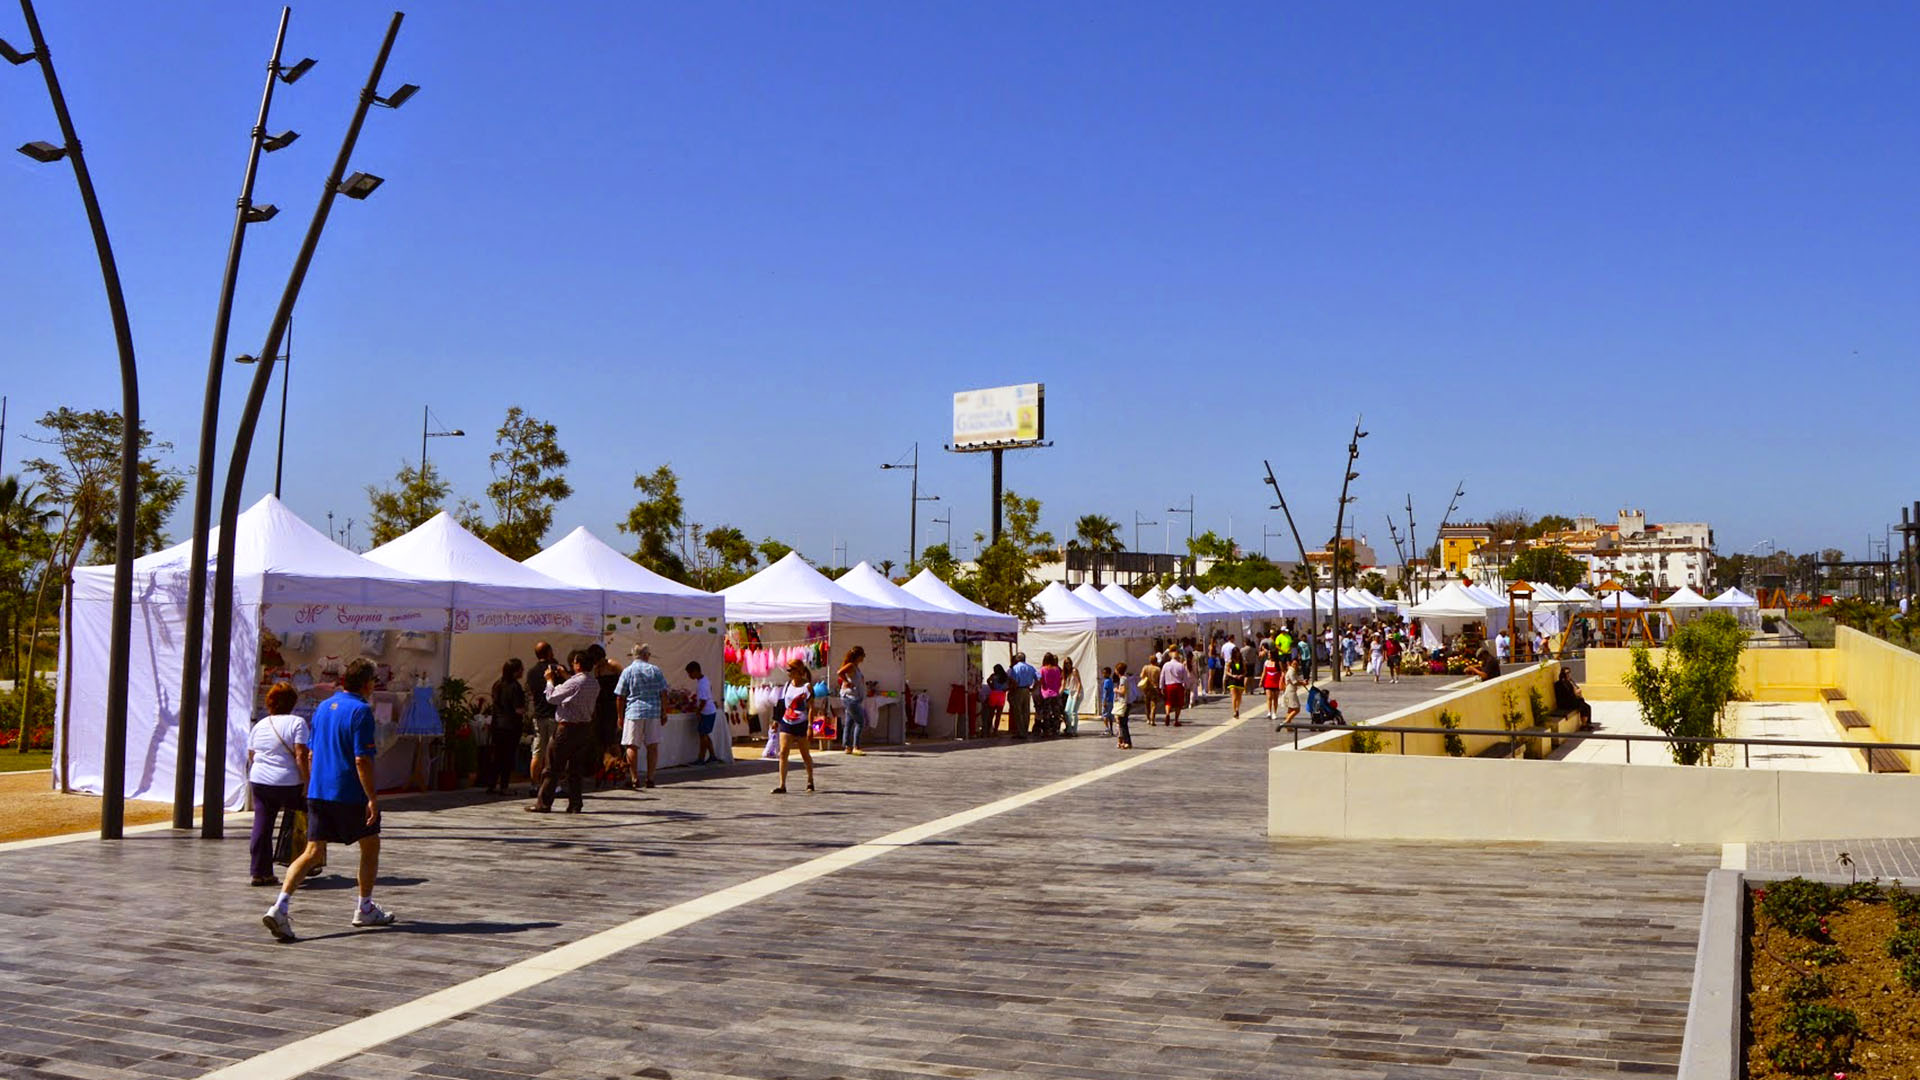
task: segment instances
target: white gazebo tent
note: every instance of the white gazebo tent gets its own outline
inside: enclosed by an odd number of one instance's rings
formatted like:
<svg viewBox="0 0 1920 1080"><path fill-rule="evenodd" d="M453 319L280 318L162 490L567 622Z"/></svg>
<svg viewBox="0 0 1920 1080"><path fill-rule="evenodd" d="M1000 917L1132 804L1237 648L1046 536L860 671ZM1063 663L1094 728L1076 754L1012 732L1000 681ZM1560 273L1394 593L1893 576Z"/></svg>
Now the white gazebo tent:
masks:
<svg viewBox="0 0 1920 1080"><path fill-rule="evenodd" d="M1691 620L1711 609L1712 601L1689 587L1684 585L1666 598L1662 605L1670 612L1675 625Z"/></svg>
<svg viewBox="0 0 1920 1080"><path fill-rule="evenodd" d="M838 577L836 583L862 598L899 607L909 636L904 647L904 682L906 691L899 742L913 735L950 739L955 733L951 718L935 711L933 689L965 683L969 667L963 632L970 621L964 614L922 598L887 579L864 560Z"/></svg>
<svg viewBox="0 0 1920 1080"><path fill-rule="evenodd" d="M1581 586L1577 585L1563 593L1564 598L1569 602L1577 604L1584 608L1594 606L1596 602L1595 597Z"/></svg>
<svg viewBox="0 0 1920 1080"><path fill-rule="evenodd" d="M685 672L687 662L698 662L719 704L724 699L724 600L720 596L671 580L635 562L580 526L560 540L522 562L525 566L568 585L600 592L602 599L601 638L613 663L625 666L631 646L644 643L651 647L651 661L662 669L670 686L692 691L693 681ZM690 712L668 712L663 725L658 764L668 766L692 763L699 755L698 716ZM712 742L722 761L732 761L731 742L727 729L719 728Z"/></svg>
<svg viewBox="0 0 1920 1080"><path fill-rule="evenodd" d="M1177 620L1171 615L1153 606L1147 604L1116 583L1110 583L1101 589L1101 595L1121 611L1138 615L1147 620L1144 625L1150 634L1171 637L1177 632Z"/></svg>
<svg viewBox="0 0 1920 1080"><path fill-rule="evenodd" d="M461 526L444 510L407 533L364 554L366 559L401 573L451 585L453 608L449 634L415 636L401 641L416 679L436 688L447 677L464 680L472 694L482 693L498 679L503 662L514 655L530 661L537 641L548 641L563 664L568 653L600 639L604 601L600 590L569 585L516 562ZM383 789L423 779L422 768L430 766L417 741L413 755L383 753L376 763L376 780ZM430 739L427 729L409 727L403 718L400 734ZM395 660L396 675L403 671L403 661Z"/></svg>
<svg viewBox="0 0 1920 1080"><path fill-rule="evenodd" d="M1439 648L1443 643L1443 635L1459 634L1470 622L1481 622L1490 636L1506 623L1505 607L1490 607L1456 581L1448 584L1422 602L1407 609L1406 614L1421 621L1422 643L1429 648Z"/></svg>
<svg viewBox="0 0 1920 1080"><path fill-rule="evenodd" d="M362 642L362 631L393 637L388 631L437 632L447 626L450 588L375 564L342 548L269 495L239 516L235 536L235 592L227 699L229 725L225 745L224 807L236 810L245 804L247 727L268 679L285 671L303 691L302 709L309 712L318 695L329 689L319 661L303 663L327 642ZM185 602L192 568L190 543L182 543L135 561L125 798L171 800L175 781ZM76 570L66 656L60 675L54 777L60 788L95 794L103 792L105 711L114 569L103 565ZM398 717L390 706L382 711L381 743L390 744ZM216 529L209 542L209 560L224 539ZM291 648L293 641L322 643L301 654ZM200 723L200 768L204 769L205 723Z"/></svg>
<svg viewBox="0 0 1920 1080"><path fill-rule="evenodd" d="M866 651L863 669L869 680L896 690L905 684L906 611L896 606L867 599L823 576L795 552L790 553L747 579L721 591L730 623L741 627L737 642L747 660L743 666L753 687L747 701L762 734L770 730L770 722L785 675L780 657L809 654L817 691L824 689L843 656L857 645ZM868 732L876 738L902 722L900 713L887 714L901 705L899 696L868 699ZM837 707L837 695L822 693L816 706ZM812 729L817 736L825 731L817 708Z"/></svg>
<svg viewBox="0 0 1920 1080"><path fill-rule="evenodd" d="M1015 646L992 642L983 646L983 668L990 670L994 664L1008 664L1014 651L1026 654L1034 662L1047 652L1072 660L1077 670L1084 672L1083 713L1089 700L1097 700L1098 678L1101 667L1125 661L1133 673L1138 674L1137 662L1128 655L1137 648L1145 656L1145 646L1135 645L1137 620L1116 614L1107 608L1094 606L1060 583L1050 583L1033 600L1043 616L1039 622L1022 625Z"/></svg>
<svg viewBox="0 0 1920 1080"><path fill-rule="evenodd" d="M900 587L917 598L958 613L966 620L953 645L925 648L909 654L909 680L928 677L915 664L922 663L935 664L938 660L920 661L915 658L934 652L949 651L958 655L961 681L949 685L944 712L929 719L929 734L939 738L942 731L958 738L970 734L968 720L978 714L978 695L983 679L974 661L974 652L970 643L993 642L1010 643L1017 640L1020 624L1018 618L993 611L963 596L927 568ZM1096 674L1082 674L1083 687L1091 684ZM928 680L928 689L936 689L938 684Z"/></svg>
<svg viewBox="0 0 1920 1080"><path fill-rule="evenodd" d="M1727 611L1735 616L1740 625L1751 630L1758 629L1761 623L1759 600L1735 586L1731 586L1720 594L1712 599L1711 604L1714 609Z"/></svg>
<svg viewBox="0 0 1920 1080"><path fill-rule="evenodd" d="M1071 590L1073 596L1084 604L1104 615L1103 628L1118 632L1123 643L1120 657L1136 672L1153 652L1153 636L1163 631L1171 632L1171 618L1159 612L1149 616L1117 603L1102 589L1084 583ZM1029 653L1029 659L1034 660L1039 654Z"/></svg>

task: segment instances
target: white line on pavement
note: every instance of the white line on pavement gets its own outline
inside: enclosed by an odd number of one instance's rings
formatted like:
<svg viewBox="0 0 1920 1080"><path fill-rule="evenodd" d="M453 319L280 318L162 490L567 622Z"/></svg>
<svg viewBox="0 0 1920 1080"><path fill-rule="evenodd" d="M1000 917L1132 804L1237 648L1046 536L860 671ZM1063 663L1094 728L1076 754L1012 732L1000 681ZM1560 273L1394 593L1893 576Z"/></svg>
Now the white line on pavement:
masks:
<svg viewBox="0 0 1920 1080"><path fill-rule="evenodd" d="M1243 717L1162 748L1140 753L1099 768L870 840L656 911L506 967L205 1074L202 1080L288 1080L489 1004L719 914L943 834L1085 786L1217 738L1247 722Z"/></svg>

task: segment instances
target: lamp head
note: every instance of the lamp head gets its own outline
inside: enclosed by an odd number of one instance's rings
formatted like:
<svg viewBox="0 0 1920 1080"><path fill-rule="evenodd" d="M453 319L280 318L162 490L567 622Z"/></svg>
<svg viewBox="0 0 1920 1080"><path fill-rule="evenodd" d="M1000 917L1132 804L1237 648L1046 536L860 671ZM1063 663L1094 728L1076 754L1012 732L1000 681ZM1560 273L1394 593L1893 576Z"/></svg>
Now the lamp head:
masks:
<svg viewBox="0 0 1920 1080"><path fill-rule="evenodd" d="M1358 479L1361 475L1356 471L1349 471L1347 475L1347 480L1350 481Z"/></svg>
<svg viewBox="0 0 1920 1080"><path fill-rule="evenodd" d="M384 97L375 97L374 103L390 109L397 109L418 92L420 87L411 83L403 85L390 94Z"/></svg>
<svg viewBox="0 0 1920 1080"><path fill-rule="evenodd" d="M263 151L270 153L283 149L291 144L299 138L299 134L291 129L278 134L266 136L261 143Z"/></svg>
<svg viewBox="0 0 1920 1080"><path fill-rule="evenodd" d="M50 163L58 161L65 157L67 153L66 148L43 141L32 141L17 148L19 152L41 163Z"/></svg>
<svg viewBox="0 0 1920 1080"><path fill-rule="evenodd" d="M311 58L304 58L289 67L284 67L279 71L278 76L283 82L290 85L296 82L302 77L315 65L316 61Z"/></svg>
<svg viewBox="0 0 1920 1080"><path fill-rule="evenodd" d="M351 199L364 200L384 183L384 179L375 175L356 171L341 182L336 190Z"/></svg>
<svg viewBox="0 0 1920 1080"><path fill-rule="evenodd" d="M234 358L234 362L241 364L245 364L250 365L258 362L257 357L249 354L242 354Z"/></svg>
<svg viewBox="0 0 1920 1080"><path fill-rule="evenodd" d="M244 215L244 220L248 223L260 223L271 220L279 212L277 206L270 204L257 204L248 208Z"/></svg>
<svg viewBox="0 0 1920 1080"><path fill-rule="evenodd" d="M448 436L457 437L464 437L466 433L461 429L456 428L446 433Z"/></svg>
<svg viewBox="0 0 1920 1080"><path fill-rule="evenodd" d="M22 52L16 49L4 40L0 38L0 57L14 65L19 65L38 58L37 51Z"/></svg>

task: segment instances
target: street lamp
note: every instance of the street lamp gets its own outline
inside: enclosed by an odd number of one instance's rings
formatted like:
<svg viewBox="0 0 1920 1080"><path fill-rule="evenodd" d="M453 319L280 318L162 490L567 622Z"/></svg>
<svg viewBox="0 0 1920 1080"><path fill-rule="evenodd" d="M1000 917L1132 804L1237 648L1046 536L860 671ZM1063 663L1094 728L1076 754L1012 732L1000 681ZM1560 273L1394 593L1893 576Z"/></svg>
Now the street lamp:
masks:
<svg viewBox="0 0 1920 1080"><path fill-rule="evenodd" d="M1278 509L1284 514L1300 555L1301 566L1307 570L1309 583L1307 593L1310 617L1310 632L1308 654L1308 676L1311 680L1316 663L1319 633L1318 606L1314 593L1311 565L1295 522L1269 462L1262 460L1266 471L1265 480L1273 490L1277 501L1271 509Z"/></svg>
<svg viewBox="0 0 1920 1080"><path fill-rule="evenodd" d="M62 137L62 146L32 141L19 149L41 163L69 160L89 223L101 271L117 347L122 390L120 461L113 600L112 604L102 780L101 839L119 839L123 836L125 771L132 636L133 567L139 492L140 419L137 362L122 287L103 216L79 140L32 2L20 0L33 49L24 52L0 41L0 56L15 66L37 59Z"/></svg>
<svg viewBox="0 0 1920 1080"><path fill-rule="evenodd" d="M900 462L881 464L881 470L906 469L911 471L912 475L910 486L910 526L908 558L909 568L919 561L919 551L917 547L917 512L918 504L923 501L940 501L937 495L923 497L919 496L917 486L919 465L918 460L918 445L917 440L912 447L910 463Z"/></svg>
<svg viewBox="0 0 1920 1080"><path fill-rule="evenodd" d="M946 528L946 545L950 556L952 555L951 510L949 507L945 517L934 517L929 520L936 524L943 524Z"/></svg>
<svg viewBox="0 0 1920 1080"><path fill-rule="evenodd" d="M1149 526L1160 523L1154 520L1145 520L1140 512L1136 510L1134 513L1134 521L1135 537L1134 552L1140 551L1140 528L1144 525Z"/></svg>
<svg viewBox="0 0 1920 1080"><path fill-rule="evenodd" d="M1343 549L1344 517L1347 505L1357 500L1348 494L1350 482L1359 478L1359 473L1352 467L1359 454L1359 441L1370 434L1362 430L1358 416L1348 448L1348 457L1336 517L1336 526L1331 549L1332 592L1331 609L1334 634L1339 635L1340 567L1340 554ZM1333 680L1338 683L1342 680L1343 663L1335 656L1333 666Z"/></svg>
<svg viewBox="0 0 1920 1080"><path fill-rule="evenodd" d="M299 136L291 130L269 138L265 135L276 79L291 84L316 63L311 59L302 60L295 71L281 69L280 60L291 10L283 6L247 156L214 323L205 384L191 521L190 565L203 568L207 562L213 494L215 446L234 293L248 225L267 221L277 214L277 207L252 202L260 154L289 144ZM207 586L204 572L189 575L183 647L173 818L173 828L191 828L201 702L202 651L207 619ZM275 493L279 496L279 468L277 459ZM281 426L284 433L284 395Z"/></svg>
<svg viewBox="0 0 1920 1080"><path fill-rule="evenodd" d="M235 443L225 476L220 509L221 536L235 535L252 441L281 343L367 114L377 96L377 88L405 15L395 12L390 21L321 194L267 332L236 429ZM232 617L235 565L233 543L222 543L216 559L211 614L209 689L207 704L206 755L208 762L225 762L227 699L233 642ZM224 769L206 769L201 836L210 840L222 837L224 829Z"/></svg>
<svg viewBox="0 0 1920 1080"><path fill-rule="evenodd" d="M284 451L293 329L292 320L289 316L286 337L286 351L276 358L285 365L281 373L282 389L276 446L274 498L282 498L282 488ZM258 357L244 354L235 358L236 363L252 365L258 363Z"/></svg>
<svg viewBox="0 0 1920 1080"><path fill-rule="evenodd" d="M1189 548L1188 557L1193 559L1193 552L1192 547L1194 539L1195 518L1194 513L1194 496L1190 494L1188 507L1184 508L1172 507L1167 509L1167 514L1183 514L1187 516L1189 521Z"/></svg>
<svg viewBox="0 0 1920 1080"><path fill-rule="evenodd" d="M420 470L420 483L424 487L427 475L427 465L428 439L436 437L464 437L465 433L463 429L429 431L431 414L430 407L423 406L422 448Z"/></svg>

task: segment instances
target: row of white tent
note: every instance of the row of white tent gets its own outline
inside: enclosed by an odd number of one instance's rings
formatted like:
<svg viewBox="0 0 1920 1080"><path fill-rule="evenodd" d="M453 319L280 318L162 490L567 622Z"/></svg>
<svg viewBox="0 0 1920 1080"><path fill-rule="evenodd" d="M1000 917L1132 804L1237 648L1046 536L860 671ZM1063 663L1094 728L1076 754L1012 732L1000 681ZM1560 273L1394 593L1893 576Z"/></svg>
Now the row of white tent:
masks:
<svg viewBox="0 0 1920 1080"><path fill-rule="evenodd" d="M560 654L595 640L622 659L629 645L647 641L673 683L689 659L718 676L727 621L866 627L869 655L886 653L895 627L938 641L1015 636L1019 622L966 600L928 571L898 587L864 563L831 582L794 554L720 594L703 592L646 570L581 527L521 564L503 555L444 513L362 556L340 546L270 496L240 515L236 532L233 628L227 693L226 806L237 809L246 800L244 720L253 716L267 639L286 647L288 667L332 669L356 655L428 673L428 686L451 674L483 694L507 657L529 658L535 640L548 639ZM129 682L126 797L170 800L174 785L190 545L183 543L136 560L134 571L134 647ZM107 565L77 570L66 653L58 681L56 783L96 795L102 788L113 569ZM662 753L666 765L693 760L698 738L674 726ZM380 784L406 777L409 761L389 766L383 753ZM201 723L198 755L204 768L205 724Z"/></svg>

